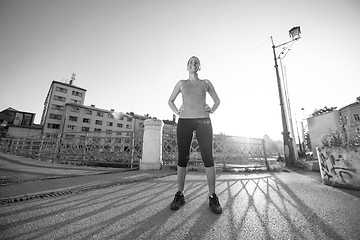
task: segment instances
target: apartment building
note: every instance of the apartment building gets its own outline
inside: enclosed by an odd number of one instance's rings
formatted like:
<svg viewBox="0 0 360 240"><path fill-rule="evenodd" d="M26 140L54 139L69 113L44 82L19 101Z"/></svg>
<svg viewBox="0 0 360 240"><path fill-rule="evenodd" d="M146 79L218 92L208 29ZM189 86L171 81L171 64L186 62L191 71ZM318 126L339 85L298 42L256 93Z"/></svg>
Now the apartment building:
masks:
<svg viewBox="0 0 360 240"><path fill-rule="evenodd" d="M104 109L96 108L95 105L88 106L70 103L66 103L64 111L64 120L62 132L63 132L69 137L77 136L94 135L98 137L103 137L130 136L130 132L134 132L134 118L130 115L119 112L115 112L112 108L110 111Z"/></svg>
<svg viewBox="0 0 360 240"><path fill-rule="evenodd" d="M119 112L115 112L113 109L107 110L95 107L95 105L88 106L84 105L85 95L87 90L76 86L73 83L75 79L75 74L73 74L70 83L65 83L53 81L48 92L44 105L43 114L41 120L41 125L43 125L43 134L54 137L57 137L59 133L63 132L68 136L84 136L90 133L100 137L119 136L125 134L129 135L129 133L123 133L134 131L134 118L130 115Z"/></svg>
<svg viewBox="0 0 360 240"><path fill-rule="evenodd" d="M357 101L339 109L339 110L341 125L345 127L346 126L350 127L350 128L355 130L358 132L360 132L360 95L358 98L357 96Z"/></svg>
<svg viewBox="0 0 360 240"><path fill-rule="evenodd" d="M93 105L88 106L84 105L86 89L78 87L74 85L75 78L75 74L73 74L69 83L53 81L50 87L45 102L41 122L43 126L43 134L53 137L57 137L59 133L63 132L67 137L78 136L95 135L99 137L112 137L130 135L130 132L137 132L142 133L144 130L144 121L149 118L149 114L139 115L132 112L128 113L116 112L112 109L108 110L97 108ZM167 124L165 123L166 132L173 136L176 127L173 123Z"/></svg>
<svg viewBox="0 0 360 240"><path fill-rule="evenodd" d="M70 83L65 83L54 81L52 82L45 100L44 105L43 113L41 119L41 125L43 125L43 134L50 136L57 136L64 128L65 119L66 115L65 106L67 104L72 104L83 105L85 99L86 89L81 88L73 85L75 78L75 74L73 74L71 78Z"/></svg>

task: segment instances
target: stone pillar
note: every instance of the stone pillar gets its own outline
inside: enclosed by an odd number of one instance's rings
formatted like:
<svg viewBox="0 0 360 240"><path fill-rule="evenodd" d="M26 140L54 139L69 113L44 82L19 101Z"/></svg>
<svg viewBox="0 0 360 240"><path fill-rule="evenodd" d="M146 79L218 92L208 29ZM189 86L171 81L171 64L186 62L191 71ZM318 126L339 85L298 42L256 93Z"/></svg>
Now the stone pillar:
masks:
<svg viewBox="0 0 360 240"><path fill-rule="evenodd" d="M162 168L162 136L163 122L160 120L150 119L146 119L144 122L143 149L142 147L142 158L140 162L140 170L144 170L151 169L158 170Z"/></svg>

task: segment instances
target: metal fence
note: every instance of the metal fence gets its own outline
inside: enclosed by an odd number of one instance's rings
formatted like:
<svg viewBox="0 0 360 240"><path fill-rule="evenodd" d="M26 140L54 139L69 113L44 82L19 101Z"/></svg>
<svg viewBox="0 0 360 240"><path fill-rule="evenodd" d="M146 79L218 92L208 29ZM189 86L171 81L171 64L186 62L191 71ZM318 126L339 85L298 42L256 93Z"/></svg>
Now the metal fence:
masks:
<svg viewBox="0 0 360 240"><path fill-rule="evenodd" d="M263 139L239 137L222 135L214 135L213 148L213 152L215 164L223 168L241 168L245 169L254 168L262 168L269 169L269 164L268 157L266 153L265 141ZM177 157L177 143L176 138L168 136L163 136L163 161L165 165L176 165ZM195 135L194 133L190 149L190 155L189 166L203 166L199 146Z"/></svg>
<svg viewBox="0 0 360 240"><path fill-rule="evenodd" d="M64 134L59 134L56 138L43 136L35 138L23 139L4 138L0 140L0 152L8 153L44 161L50 161L58 163L80 165L97 166L120 167L135 169L139 168L139 164L142 156L143 134L134 132L122 132L121 136L111 137L97 137L92 135L99 134L90 132L83 136L68 136ZM231 167L244 168L269 168L269 163L264 140L260 139L239 137L220 135L214 135L213 150L216 165L225 168ZM177 165L177 142L174 136L163 134L162 143L162 157L164 165ZM203 166L199 146L196 138L194 134L190 150L190 157L189 166Z"/></svg>
<svg viewBox="0 0 360 240"><path fill-rule="evenodd" d="M133 132L121 132L125 136L107 137L103 137L91 136L97 134L90 132L82 136L67 136L64 134L59 134L56 138L43 136L37 138L21 139L3 138L0 142L0 151L12 154L40 160L66 164L115 167L134 168L138 168L141 157L142 141L142 134Z"/></svg>

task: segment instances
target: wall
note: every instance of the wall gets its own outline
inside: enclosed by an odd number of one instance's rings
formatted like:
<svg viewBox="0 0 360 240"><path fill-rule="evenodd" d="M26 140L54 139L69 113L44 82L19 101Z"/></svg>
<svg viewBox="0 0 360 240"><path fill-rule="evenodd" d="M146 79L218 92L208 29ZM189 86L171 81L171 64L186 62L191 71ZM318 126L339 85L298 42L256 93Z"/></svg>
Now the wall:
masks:
<svg viewBox="0 0 360 240"><path fill-rule="evenodd" d="M27 138L31 137L40 136L42 133L42 128L40 127L26 127L14 126L10 125L7 132L7 136L15 138Z"/></svg>

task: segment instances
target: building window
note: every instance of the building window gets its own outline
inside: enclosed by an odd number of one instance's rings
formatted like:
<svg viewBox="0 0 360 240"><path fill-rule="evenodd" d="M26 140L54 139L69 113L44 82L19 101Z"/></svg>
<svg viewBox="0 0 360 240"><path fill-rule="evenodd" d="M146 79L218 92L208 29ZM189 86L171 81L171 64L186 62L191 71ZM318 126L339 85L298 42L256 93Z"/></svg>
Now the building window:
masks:
<svg viewBox="0 0 360 240"><path fill-rule="evenodd" d="M122 135L122 132L116 132L116 135ZM121 143L121 139L119 139L119 143Z"/></svg>
<svg viewBox="0 0 360 240"><path fill-rule="evenodd" d="M97 132L101 132L101 128L95 128L94 131Z"/></svg>
<svg viewBox="0 0 360 240"><path fill-rule="evenodd" d="M113 122L107 122L107 126L113 126Z"/></svg>
<svg viewBox="0 0 360 240"><path fill-rule="evenodd" d="M87 118L83 118L83 122L86 123L90 123L91 120Z"/></svg>
<svg viewBox="0 0 360 240"><path fill-rule="evenodd" d="M82 127L82 131L88 132L89 131L89 127Z"/></svg>
<svg viewBox="0 0 360 240"><path fill-rule="evenodd" d="M54 95L54 100L58 101L65 102L66 98L61 96Z"/></svg>
<svg viewBox="0 0 360 240"><path fill-rule="evenodd" d="M48 123L47 127L53 129L60 129L60 124L56 124Z"/></svg>
<svg viewBox="0 0 360 240"><path fill-rule="evenodd" d="M119 128L123 128L123 124L121 123L117 123L117 127Z"/></svg>
<svg viewBox="0 0 360 240"><path fill-rule="evenodd" d="M74 112L79 113L79 110L81 110L77 107L71 107L71 112Z"/></svg>
<svg viewBox="0 0 360 240"><path fill-rule="evenodd" d="M64 111L62 110L64 110L64 106L53 104L52 103L51 109L56 110Z"/></svg>
<svg viewBox="0 0 360 240"><path fill-rule="evenodd" d="M97 116L103 117L104 113L99 111L97 111Z"/></svg>
<svg viewBox="0 0 360 240"><path fill-rule="evenodd" d="M121 116L120 115L119 120L124 120L124 118L125 117Z"/></svg>
<svg viewBox="0 0 360 240"><path fill-rule="evenodd" d="M132 122L132 118L127 118L128 123L129 122Z"/></svg>
<svg viewBox="0 0 360 240"><path fill-rule="evenodd" d="M50 114L49 117L51 119L61 120L62 116L63 115L55 114Z"/></svg>
<svg viewBox="0 0 360 240"><path fill-rule="evenodd" d="M126 125L126 129L131 129L131 125Z"/></svg>
<svg viewBox="0 0 360 240"><path fill-rule="evenodd" d="M113 113L108 113L108 118L113 119L114 119L114 117Z"/></svg>
<svg viewBox="0 0 360 240"><path fill-rule="evenodd" d="M21 124L21 125L30 126L31 126L32 121L32 117L33 118L31 114L24 114L23 117ZM61 115L60 116L61 118Z"/></svg>
<svg viewBox="0 0 360 240"><path fill-rule="evenodd" d="M106 130L106 134L111 134L112 132L112 130Z"/></svg>
<svg viewBox="0 0 360 240"><path fill-rule="evenodd" d="M63 87L56 86L55 91L65 93L67 93L67 89L65 88L61 88Z"/></svg>
<svg viewBox="0 0 360 240"><path fill-rule="evenodd" d="M92 110L90 110L86 109L85 112L85 114L90 115L92 115Z"/></svg>
<svg viewBox="0 0 360 240"><path fill-rule="evenodd" d="M353 117L354 115L354 119L356 122L360 122L360 118L359 114L354 114Z"/></svg>
<svg viewBox="0 0 360 240"><path fill-rule="evenodd" d="M72 90L72 95L82 97L82 93L81 92L73 91Z"/></svg>
<svg viewBox="0 0 360 240"><path fill-rule="evenodd" d="M81 104L81 101L79 100L71 99L71 103L77 104Z"/></svg>
<svg viewBox="0 0 360 240"><path fill-rule="evenodd" d="M69 116L69 121L77 121L77 117L73 116Z"/></svg>
<svg viewBox="0 0 360 240"><path fill-rule="evenodd" d="M100 120L96 120L95 123L97 125L102 125L102 121Z"/></svg>
<svg viewBox="0 0 360 240"><path fill-rule="evenodd" d="M72 130L76 129L75 128L75 125L67 125L67 129Z"/></svg>

